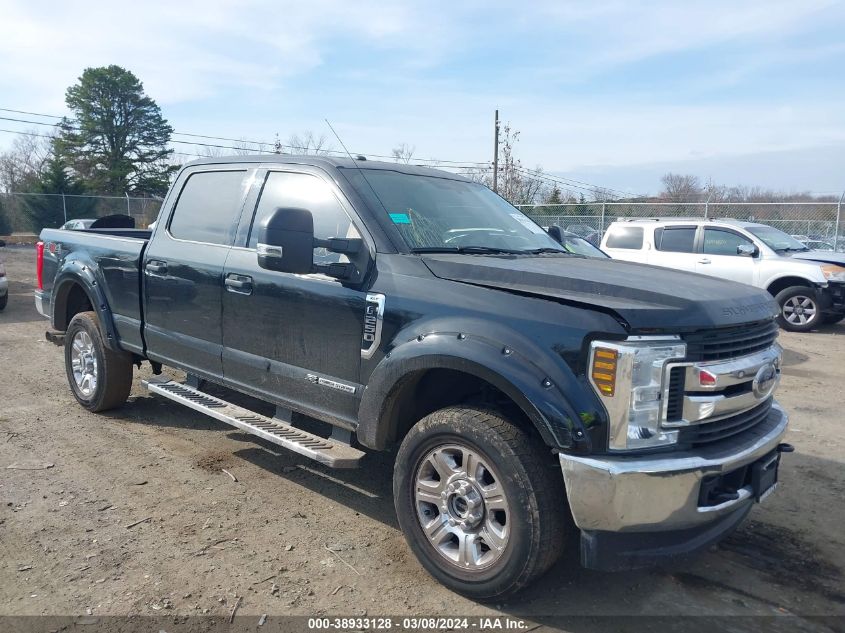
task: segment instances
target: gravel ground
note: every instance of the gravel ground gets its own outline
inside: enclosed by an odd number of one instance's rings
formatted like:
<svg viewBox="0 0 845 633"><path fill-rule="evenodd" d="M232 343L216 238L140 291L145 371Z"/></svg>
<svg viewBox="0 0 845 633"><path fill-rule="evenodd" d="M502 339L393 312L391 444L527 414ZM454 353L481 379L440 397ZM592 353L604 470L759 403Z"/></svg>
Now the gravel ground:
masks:
<svg viewBox="0 0 845 633"><path fill-rule="evenodd" d="M388 454L370 454L359 471L332 471L253 438L191 410L146 394L139 381L151 375L148 366L138 372L128 405L104 415L90 414L76 404L66 383L60 349L43 340L46 324L33 307L34 263L33 248L5 248L11 297L0 321L0 615L104 616L108 615L229 616L236 604L238 615L255 623L261 615L516 615L540 623L540 616L661 615L667 616L792 615L796 618L736 620L771 630L773 623L788 624L790 630L842 630L845 613L845 503L845 448L841 411L845 325L806 335L782 334L781 341L786 349L784 376L778 398L793 417L788 439L797 449L782 461L780 487L727 541L682 566L608 575L584 570L570 560L564 560L528 592L503 604L479 604L453 594L431 579L408 551L394 516L391 488L392 457ZM14 462L53 464L52 468L33 470L8 469ZM571 621L574 630L597 630L594 619ZM824 621L811 616L841 616Z"/></svg>

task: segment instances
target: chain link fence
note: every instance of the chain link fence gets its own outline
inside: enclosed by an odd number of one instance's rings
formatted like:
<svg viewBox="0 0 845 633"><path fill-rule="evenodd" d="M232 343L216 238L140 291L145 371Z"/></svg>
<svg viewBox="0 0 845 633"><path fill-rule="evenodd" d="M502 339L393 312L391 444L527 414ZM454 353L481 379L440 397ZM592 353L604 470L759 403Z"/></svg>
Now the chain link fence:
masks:
<svg viewBox="0 0 845 633"><path fill-rule="evenodd" d="M69 220L80 219L94 219L109 215L118 214L129 215L134 218L137 228L145 228L156 219L162 202L161 198L121 196L50 194L20 192L0 193L0 235L18 233L39 233L42 228L60 226Z"/></svg>
<svg viewBox="0 0 845 633"><path fill-rule="evenodd" d="M813 248L845 250L845 227L841 224L845 220L842 216L843 202L837 202L708 202L671 203L655 202L617 202L569 203L553 205L518 205L521 210L543 226L557 225L597 244L608 226L614 221L622 219L653 218L727 218L757 222L775 227L803 241L813 241Z"/></svg>
<svg viewBox="0 0 845 633"><path fill-rule="evenodd" d="M841 200L837 202L595 202L557 204L519 205L521 210L543 226L557 225L598 244L605 230L614 220L642 218L729 218L752 221L770 225L800 239L821 243L812 245L817 248L828 247L845 251L845 229L842 215L843 205ZM37 233L46 226L59 226L68 220L101 217L114 214L128 214L134 218L138 228L145 228L156 219L163 199L149 197L47 194L16 192L0 194L0 234Z"/></svg>

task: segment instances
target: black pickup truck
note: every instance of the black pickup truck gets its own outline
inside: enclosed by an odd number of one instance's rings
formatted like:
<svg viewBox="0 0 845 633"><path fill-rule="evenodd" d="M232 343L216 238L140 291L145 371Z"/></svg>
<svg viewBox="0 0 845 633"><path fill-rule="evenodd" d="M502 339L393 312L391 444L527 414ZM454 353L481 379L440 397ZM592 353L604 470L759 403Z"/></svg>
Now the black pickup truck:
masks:
<svg viewBox="0 0 845 633"><path fill-rule="evenodd" d="M580 535L580 562L593 569L627 569L697 551L723 537L775 488L788 417L772 397L781 375L776 306L769 294L749 286L649 266L569 254L540 227L487 188L456 175L419 167L348 159L262 156L199 161L183 167L165 200L154 229L44 230L38 247L37 309L53 323L47 338L63 346L69 385L81 406L96 412L123 405L129 395L134 365L149 361L156 377L144 383L150 391L333 467L357 467L366 450L395 450L394 493L399 524L422 566L447 586L477 599L503 596L524 587L550 567L571 535ZM233 390L275 406L276 415L233 404ZM188 379L180 383L160 376L162 365L185 371Z"/></svg>

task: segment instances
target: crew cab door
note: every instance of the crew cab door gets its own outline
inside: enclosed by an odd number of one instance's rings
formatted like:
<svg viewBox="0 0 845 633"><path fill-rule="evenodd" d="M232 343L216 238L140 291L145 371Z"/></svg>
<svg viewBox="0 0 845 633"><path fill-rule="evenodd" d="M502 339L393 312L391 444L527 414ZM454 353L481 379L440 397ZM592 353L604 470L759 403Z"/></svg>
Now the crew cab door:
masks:
<svg viewBox="0 0 845 633"><path fill-rule="evenodd" d="M148 356L154 360L198 374L219 378L222 374L222 338L221 305L223 282L223 267L233 242L245 195L250 182L248 168L199 166L182 173L171 194L175 201L167 200L171 210L163 209L160 222L146 251L143 264L145 339Z"/></svg>
<svg viewBox="0 0 845 633"><path fill-rule="evenodd" d="M654 248L649 252L647 261L649 264L691 272L695 272L699 257L696 253L696 245L697 227L693 225L686 226L672 225L670 226L656 228L654 232Z"/></svg>
<svg viewBox="0 0 845 633"><path fill-rule="evenodd" d="M741 246L752 248L756 247L751 240L737 232L730 229L718 227L704 227L701 252L697 260L696 271L705 274L723 279L735 281L751 285L755 285L757 267L759 263L759 252L756 256L740 255L737 248Z"/></svg>
<svg viewBox="0 0 845 633"><path fill-rule="evenodd" d="M223 367L227 383L241 390L305 413L344 424L355 425L362 390L359 377L366 294L363 289L345 285L339 280L317 273L300 275L263 269L258 266L256 249L258 226L278 208L301 208L313 212L315 238L362 237L352 218L353 211L335 186L318 171L301 166L280 167L258 175L262 182L254 214L245 209L240 246L234 247L224 269L223 315ZM314 263L322 264L343 261L341 255L317 249Z"/></svg>

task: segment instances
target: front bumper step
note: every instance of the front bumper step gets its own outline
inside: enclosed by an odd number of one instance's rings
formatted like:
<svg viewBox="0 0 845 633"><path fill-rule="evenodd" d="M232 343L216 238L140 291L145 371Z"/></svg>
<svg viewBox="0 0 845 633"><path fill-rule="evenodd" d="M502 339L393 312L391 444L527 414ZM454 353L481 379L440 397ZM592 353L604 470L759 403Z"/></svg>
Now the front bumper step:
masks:
<svg viewBox="0 0 845 633"><path fill-rule="evenodd" d="M167 398L292 451L334 468L356 468L365 453L345 444L321 437L296 428L277 419L267 417L217 398L185 384L170 380L164 381L149 380L142 383L150 392Z"/></svg>

